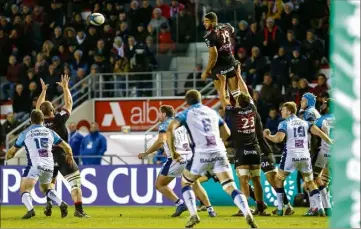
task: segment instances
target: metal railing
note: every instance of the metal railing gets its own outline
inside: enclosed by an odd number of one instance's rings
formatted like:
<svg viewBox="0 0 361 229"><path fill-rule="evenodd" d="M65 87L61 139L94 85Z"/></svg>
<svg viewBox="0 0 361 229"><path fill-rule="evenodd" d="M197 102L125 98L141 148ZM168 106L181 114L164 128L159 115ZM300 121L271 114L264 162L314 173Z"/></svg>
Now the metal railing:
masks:
<svg viewBox="0 0 361 229"><path fill-rule="evenodd" d="M148 143L152 140L155 139L153 138L159 134L153 132L159 126L160 122L158 122L155 124L146 131L145 130L144 136L145 138L144 151L146 151L148 147ZM204 95L206 96L214 93L216 90L213 86L213 82L209 82L204 88L200 90L201 95L202 94L205 92L208 92ZM183 102L181 105L174 109L176 113L186 108L187 104L186 102ZM210 100L209 100L203 105L207 105L210 104L214 99L218 99L215 97ZM150 138L147 136L151 136ZM143 162L144 164L144 159Z"/></svg>

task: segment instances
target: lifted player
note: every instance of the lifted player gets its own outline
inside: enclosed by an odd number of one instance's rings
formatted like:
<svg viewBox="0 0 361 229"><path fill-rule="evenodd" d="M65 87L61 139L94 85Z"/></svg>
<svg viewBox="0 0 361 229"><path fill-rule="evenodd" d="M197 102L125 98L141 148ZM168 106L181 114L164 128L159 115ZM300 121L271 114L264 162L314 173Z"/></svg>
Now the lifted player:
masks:
<svg viewBox="0 0 361 229"><path fill-rule="evenodd" d="M277 215L282 216L283 212L284 181L290 173L296 169L301 172L304 181L310 190L311 206L311 211L313 216L324 215L324 211L321 199L320 193L313 179L313 174L310 155L308 147L308 135L309 130L311 133L320 137L328 143L332 145L332 141L316 126L309 122L300 119L295 115L297 112L297 105L293 102L287 102L283 104L282 111L282 116L285 120L279 124L277 135L271 135L269 129L264 130L264 136L271 141L277 143L282 142L286 137L286 144L282 156L276 180L276 187L278 206ZM310 216L309 211L306 215Z"/></svg>
<svg viewBox="0 0 361 229"><path fill-rule="evenodd" d="M41 78L42 91L37 101L36 108L41 110L45 117L45 126L53 130L63 139L67 142L68 136L68 132L65 124L69 118L72 110L73 103L70 91L68 87L69 81L68 75L61 76L61 82L56 82L63 89L64 97L64 106L60 112L56 112L53 106L49 101L45 101L46 94L48 86L44 82ZM66 161L66 155L63 149L58 147L54 147L52 151L53 153L55 165L52 183L53 187L55 187L56 178L59 171L67 181L71 188L71 195L74 202L75 208L74 217L89 217L84 211L82 205L82 200L81 181L79 169L77 165L73 160L72 164L68 164ZM52 204L50 199L47 199L46 208L45 206L44 214L47 216L51 216L52 212Z"/></svg>
<svg viewBox="0 0 361 229"><path fill-rule="evenodd" d="M227 78L227 82L232 95L235 100L239 96L240 92L238 86L238 82L236 76L236 68L238 61L236 61L233 55L232 48L231 37L234 33L234 29L229 23L223 24L218 22L217 16L214 12L210 12L205 15L203 22L204 27L208 31L204 37L209 51L209 58L208 63L205 70L202 74L201 78L205 81L208 76L212 76L213 82L216 89L219 94L220 83L217 77L218 74L225 75Z"/></svg>
<svg viewBox="0 0 361 229"><path fill-rule="evenodd" d="M158 138L147 151L138 155L138 159L142 159L156 151L163 146L168 158L156 180L156 189L165 196L165 197L174 202L177 207L175 212L171 217L179 217L187 208L183 200L178 197L168 186L175 177L180 177L187 164L192 159L192 151L189 143L187 130L183 126L174 131L176 147L181 156L181 160L172 160L169 148L166 142L166 131L170 122L174 119L175 111L173 107L168 105L164 105L160 107L160 121ZM193 186L197 196L207 207L208 212L210 217L215 217L216 215L211 205L206 192L197 180Z"/></svg>
<svg viewBox="0 0 361 229"><path fill-rule="evenodd" d="M53 188L51 184L54 166L52 151L53 145L62 148L66 155L66 161L69 165L73 163L72 155L72 151L69 145L62 140L55 132L43 126L44 117L42 112L39 110L33 110L31 113L31 121L32 125L21 133L15 143L15 145L10 148L6 155L6 160L13 158L16 152L21 148L25 146L28 163L28 165L24 171L20 186L21 198L28 211L21 219L29 219L35 216L35 212L33 207L32 200L30 193L33 189L38 179L39 180L40 186L48 198L55 202L60 207L62 219L68 215L67 207L68 208L67 204L60 199L57 193Z"/></svg>
<svg viewBox="0 0 361 229"><path fill-rule="evenodd" d="M230 132L227 126L219 116L217 112L210 108L201 104L201 94L196 90L191 90L186 93L185 99L189 107L182 112L178 113L175 119L170 122L167 131L167 141L173 160L179 160L182 156L178 153L174 143L174 131L181 126L187 127L194 149L193 160L187 165L187 169L183 171L182 180L182 189L183 197L191 216L186 225L188 229L199 223L200 219L197 213L195 195L192 189L192 185L199 177L203 176L209 171L216 175L220 182L224 191L233 198L235 205L244 213L247 223L253 228L257 227L249 208L245 195L238 190L234 182L231 168L227 156L225 147L223 142L229 138Z"/></svg>

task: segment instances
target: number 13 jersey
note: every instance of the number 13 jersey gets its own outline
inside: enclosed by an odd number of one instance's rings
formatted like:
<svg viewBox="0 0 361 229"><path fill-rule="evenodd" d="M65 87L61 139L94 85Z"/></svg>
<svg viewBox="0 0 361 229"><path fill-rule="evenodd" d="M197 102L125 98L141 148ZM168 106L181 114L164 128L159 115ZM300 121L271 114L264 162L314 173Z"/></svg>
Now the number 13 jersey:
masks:
<svg viewBox="0 0 361 229"><path fill-rule="evenodd" d="M188 129L189 135L191 139L195 153L206 153L225 152L225 147L220 135L219 127L226 124L221 118L216 111L210 108L199 103L191 106L185 110L181 112L176 115L176 120L177 120Z"/></svg>
<svg viewBox="0 0 361 229"><path fill-rule="evenodd" d="M62 140L54 131L49 129L44 126L40 125L32 125L22 132L19 136L14 146L17 148L25 147L28 164L28 166L43 166L49 168L53 168L54 164L52 150L52 146L58 144L62 142Z"/></svg>

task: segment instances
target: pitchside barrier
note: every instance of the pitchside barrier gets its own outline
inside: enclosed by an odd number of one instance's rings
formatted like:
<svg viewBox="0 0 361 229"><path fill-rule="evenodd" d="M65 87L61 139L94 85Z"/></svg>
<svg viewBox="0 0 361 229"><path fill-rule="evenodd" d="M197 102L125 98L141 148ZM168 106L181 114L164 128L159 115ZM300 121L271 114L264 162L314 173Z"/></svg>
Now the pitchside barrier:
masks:
<svg viewBox="0 0 361 229"><path fill-rule="evenodd" d="M155 188L155 180L161 169L161 166L151 165L126 165L124 166L80 166L82 183L83 199L84 204L99 206L108 206L127 205L140 206L144 205L155 206L171 206L175 204L162 196ZM0 166L1 176L1 180L0 197L2 205L22 205L19 191L21 176L25 168L24 166ZM212 179L203 184L213 205L217 206L234 206L232 199L222 189L220 183L215 183ZM263 172L261 175L261 181L264 188L264 198L266 203L270 206L275 206L277 202L276 194L267 181ZM297 193L297 173L293 172L285 182L286 193L292 204L294 198ZM59 174L56 189L63 200L68 203L72 204L70 193L70 188ZM41 193L38 186L31 193L34 205L40 205L45 203L46 199ZM169 186L174 189L177 195L181 197L181 192L180 179L175 179ZM235 179L238 187L239 187L238 179ZM251 201L249 205L255 205ZM236 178L235 170L233 173Z"/></svg>

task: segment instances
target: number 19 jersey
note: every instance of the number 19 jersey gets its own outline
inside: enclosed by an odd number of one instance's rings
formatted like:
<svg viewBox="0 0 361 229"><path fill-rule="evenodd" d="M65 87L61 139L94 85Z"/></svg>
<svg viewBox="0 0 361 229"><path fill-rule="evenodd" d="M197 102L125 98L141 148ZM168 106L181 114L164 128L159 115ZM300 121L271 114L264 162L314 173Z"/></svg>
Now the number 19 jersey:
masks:
<svg viewBox="0 0 361 229"><path fill-rule="evenodd" d="M53 169L54 165L52 150L52 146L58 144L62 142L62 140L54 131L49 129L44 126L40 125L32 125L22 132L19 136L14 146L17 148L25 147L28 164L28 166L42 166Z"/></svg>
<svg viewBox="0 0 361 229"><path fill-rule="evenodd" d="M182 112L181 112L176 115L176 120L177 120L188 129L189 133L194 149L194 153L204 153L225 152L226 150L223 142L220 136L219 126L224 125L224 122L216 111L210 108L199 103L191 106Z"/></svg>
<svg viewBox="0 0 361 229"><path fill-rule="evenodd" d="M300 153L305 152L309 153L308 144L308 138L309 134L308 133L313 124L310 123L299 118L295 115L293 115L288 118L280 123L278 127L278 132L282 132L286 134L285 152L296 153Z"/></svg>

